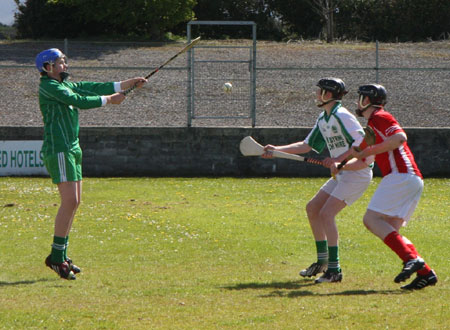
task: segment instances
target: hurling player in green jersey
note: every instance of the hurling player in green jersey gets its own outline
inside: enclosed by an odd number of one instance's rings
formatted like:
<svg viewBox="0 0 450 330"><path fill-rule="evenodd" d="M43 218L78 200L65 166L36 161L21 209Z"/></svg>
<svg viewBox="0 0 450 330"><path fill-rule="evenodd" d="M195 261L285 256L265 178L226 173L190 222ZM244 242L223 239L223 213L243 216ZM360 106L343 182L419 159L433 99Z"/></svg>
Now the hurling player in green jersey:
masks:
<svg viewBox="0 0 450 330"><path fill-rule="evenodd" d="M79 130L78 109L89 109L101 107L110 104L120 104L125 98L123 91L134 86L141 87L147 80L141 77L134 78L118 82L101 83L97 82L68 82L68 78L66 56L58 49L52 48L43 51L36 56L36 65L41 75L39 89L39 103L44 123L44 140L42 150L44 157L44 163L52 179L58 188L61 201L55 220L54 235L51 253L45 260L45 264L64 279L76 279L75 274L81 271L67 256L68 239L76 211L81 201L82 183L82 172L81 168L82 154L78 137Z"/></svg>

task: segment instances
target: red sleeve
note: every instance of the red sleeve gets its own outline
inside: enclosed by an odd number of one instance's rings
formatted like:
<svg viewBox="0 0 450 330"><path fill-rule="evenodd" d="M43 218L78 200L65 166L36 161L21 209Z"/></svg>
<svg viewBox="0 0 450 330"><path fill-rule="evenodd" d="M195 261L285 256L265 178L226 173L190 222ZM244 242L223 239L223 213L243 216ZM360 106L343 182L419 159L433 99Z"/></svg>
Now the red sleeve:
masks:
<svg viewBox="0 0 450 330"><path fill-rule="evenodd" d="M388 137L400 132L404 132L404 131L395 118L389 113L385 111L379 111L372 119L372 125L377 128L378 131L386 137Z"/></svg>

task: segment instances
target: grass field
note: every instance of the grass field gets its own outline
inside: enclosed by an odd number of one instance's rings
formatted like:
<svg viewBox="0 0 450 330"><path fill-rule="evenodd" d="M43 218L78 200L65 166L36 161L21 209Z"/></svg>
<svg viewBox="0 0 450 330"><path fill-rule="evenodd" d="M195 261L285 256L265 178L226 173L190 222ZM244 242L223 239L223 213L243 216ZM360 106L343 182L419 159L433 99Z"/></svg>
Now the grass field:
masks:
<svg viewBox="0 0 450 330"><path fill-rule="evenodd" d="M378 239L365 229L361 220L378 178L360 200L340 214L337 221L340 232L341 260L344 276L343 283L314 285L313 280L301 279L297 272L315 260L315 246L303 208L325 179L286 178L254 179L220 178L112 178L106 179L86 178L83 183L83 200L71 233L69 254L83 270L76 281L61 280L43 264L50 250L54 219L60 201L55 187L45 178L0 178L0 328L20 329L25 328L68 329L72 328L187 329L449 329L450 319L449 247L450 227L450 179L427 179L423 196L410 224L403 231L439 276L438 285L414 292L403 292L393 280L402 267L399 259Z"/></svg>

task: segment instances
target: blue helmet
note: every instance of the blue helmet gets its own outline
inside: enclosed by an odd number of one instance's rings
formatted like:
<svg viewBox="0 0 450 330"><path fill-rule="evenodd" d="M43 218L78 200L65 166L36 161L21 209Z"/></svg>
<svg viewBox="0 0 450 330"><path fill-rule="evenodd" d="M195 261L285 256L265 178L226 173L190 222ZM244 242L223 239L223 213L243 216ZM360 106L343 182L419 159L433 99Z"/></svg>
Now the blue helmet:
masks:
<svg viewBox="0 0 450 330"><path fill-rule="evenodd" d="M36 56L35 62L37 69L41 72L46 72L46 70L44 66L46 63L51 64L49 65L54 64L54 63L57 59L65 56L59 49L55 48L51 48L43 51Z"/></svg>

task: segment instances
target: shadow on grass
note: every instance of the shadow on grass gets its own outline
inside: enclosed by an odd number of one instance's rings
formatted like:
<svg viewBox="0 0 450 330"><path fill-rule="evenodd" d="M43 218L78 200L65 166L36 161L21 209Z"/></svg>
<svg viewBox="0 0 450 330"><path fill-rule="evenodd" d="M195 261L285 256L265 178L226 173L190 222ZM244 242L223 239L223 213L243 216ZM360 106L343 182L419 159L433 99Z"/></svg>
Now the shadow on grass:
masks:
<svg viewBox="0 0 450 330"><path fill-rule="evenodd" d="M233 290L260 289L278 289L276 290L264 295L259 296L263 298L278 297L285 297L292 298L308 296L352 296L363 295L361 296L370 295L395 295L408 293L408 291L402 290L348 290L339 292L327 293L319 293L306 290L298 290L307 287L309 287L317 285L313 281L305 280L303 281L293 281L281 282L259 283L255 282L245 283L239 283L235 285L222 287L222 289Z"/></svg>
<svg viewBox="0 0 450 330"><path fill-rule="evenodd" d="M45 279L39 279L37 280L26 280L22 281L10 282L0 281L0 287L7 286L12 286L27 285L34 284L40 282L48 282L53 280Z"/></svg>
<svg viewBox="0 0 450 330"><path fill-rule="evenodd" d="M305 296L354 296L363 295L361 296L370 295L396 295L408 293L407 291L403 290L345 290L347 291L328 293L315 293L299 291L283 292L280 294L276 292L272 292L271 294L263 296L261 297L271 297L276 296L293 298Z"/></svg>
<svg viewBox="0 0 450 330"><path fill-rule="evenodd" d="M281 282L259 283L254 282L246 283L239 283L235 285L222 287L224 289L233 290L256 289L276 288L277 289L297 289L308 286L314 285L314 283L310 281L289 281L285 282Z"/></svg>

